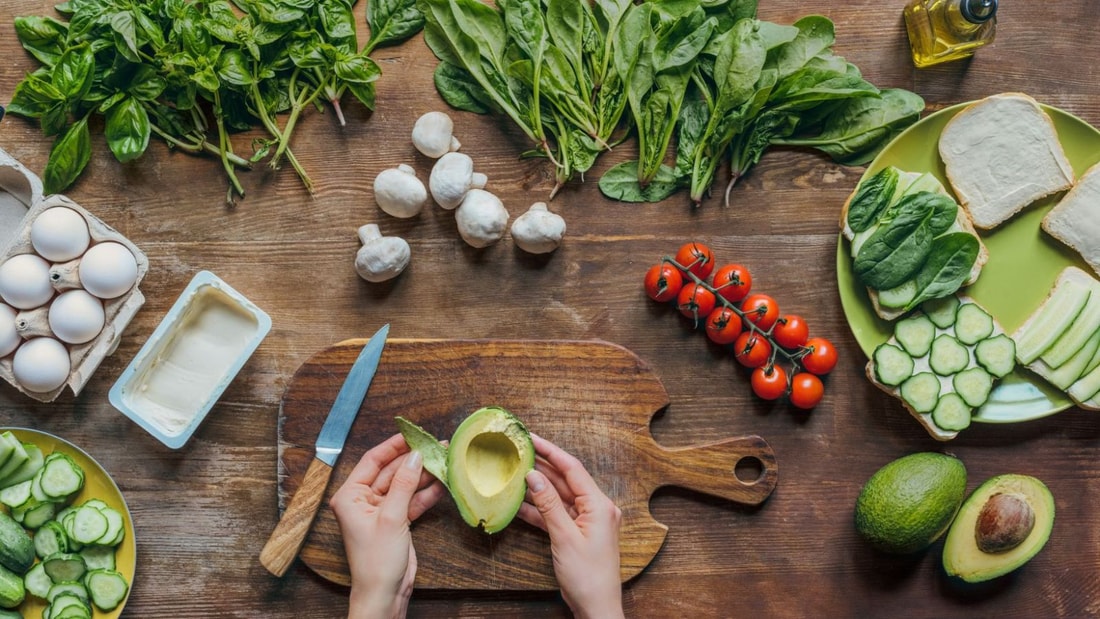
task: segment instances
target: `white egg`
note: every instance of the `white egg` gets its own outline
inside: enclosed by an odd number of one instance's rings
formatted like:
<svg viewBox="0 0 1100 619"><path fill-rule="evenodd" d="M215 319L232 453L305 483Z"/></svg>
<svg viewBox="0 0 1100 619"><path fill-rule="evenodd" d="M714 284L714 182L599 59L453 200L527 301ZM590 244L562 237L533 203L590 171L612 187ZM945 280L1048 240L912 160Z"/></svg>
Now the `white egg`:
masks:
<svg viewBox="0 0 1100 619"><path fill-rule="evenodd" d="M102 301L83 290L77 289L63 292L52 302L48 314L49 328L57 338L68 344L83 344L95 338L103 328L105 321L104 307Z"/></svg>
<svg viewBox="0 0 1100 619"><path fill-rule="evenodd" d="M66 347L56 339L45 337L30 339L17 349L14 357L12 370L17 382L26 390L37 393L47 393L63 385L68 378L71 367L69 353Z"/></svg>
<svg viewBox="0 0 1100 619"><path fill-rule="evenodd" d="M7 356L15 350L19 346L21 339L16 328L16 311L9 306L0 304L0 358Z"/></svg>
<svg viewBox="0 0 1100 619"><path fill-rule="evenodd" d="M113 299L127 292L135 283L138 273L136 258L125 246L115 242L104 242L92 246L81 259L79 266L79 278L85 290L102 299Z"/></svg>
<svg viewBox="0 0 1100 619"><path fill-rule="evenodd" d="M55 262L63 262L77 258L88 248L90 241L89 229L84 217L72 209L64 207L54 207L45 210L38 215L33 222L30 229L32 246L37 253L48 260Z"/></svg>
<svg viewBox="0 0 1100 619"><path fill-rule="evenodd" d="M0 295L6 303L18 309L32 309L43 305L48 302L54 293L51 283L49 271L50 265L39 256L32 254L20 254L12 257L0 265Z"/></svg>

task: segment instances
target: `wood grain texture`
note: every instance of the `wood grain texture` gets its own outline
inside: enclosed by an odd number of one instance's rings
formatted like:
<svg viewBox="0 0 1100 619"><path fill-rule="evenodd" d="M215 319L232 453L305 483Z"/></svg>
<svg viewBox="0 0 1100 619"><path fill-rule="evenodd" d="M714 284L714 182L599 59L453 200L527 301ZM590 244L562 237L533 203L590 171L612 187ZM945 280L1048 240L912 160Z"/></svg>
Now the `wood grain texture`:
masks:
<svg viewBox="0 0 1100 619"><path fill-rule="evenodd" d="M434 207L407 221L385 217L374 204L370 186L378 171L406 161L425 178L431 164L409 144L409 131L420 113L446 109L430 82L435 61L420 37L374 53L382 69L375 112L347 104L348 127L341 128L331 114L304 113L293 147L318 186L310 197L289 169L242 173L247 196L236 208L226 208L218 161L175 153L154 139L142 160L116 163L102 139L102 123L93 123L94 156L84 177L66 193L139 246L151 261L142 289L147 302L78 398L66 393L47 406L0 384L0 423L46 430L81 446L112 473L134 514L139 570L123 616L127 618L331 619L347 613L347 591L296 562L282 579L271 576L255 558L278 520L277 427L279 401L296 370L319 350L344 339L367 336L388 321L396 338L600 339L624 346L644 360L665 386L670 404L651 424L656 441L670 449L707 443L721 437L757 434L769 441L783 467L783 482L762 506L750 509L674 487L658 490L649 507L656 520L670 527L661 550L642 574L625 585L624 602L631 617L860 617L1044 619L1100 617L1100 457L1100 417L1075 408L1028 424L976 425L946 446L937 444L889 397L870 386L862 372L866 362L845 321L836 286L837 221L841 206L862 172L803 149L772 149L737 186L727 209L716 195L694 210L681 195L660 204L624 205L602 199L594 182L611 165L635 156L633 139L601 158L585 179L572 181L550 205L569 225L563 245L553 256L535 259L516 250L510 240L477 252L458 239L453 214ZM870 0L760 0L760 17L784 24L808 14L824 14L836 22L837 50L878 86L908 88L926 98L927 113L999 92L1020 90L1100 127L1100 16L1094 0L1001 2L996 41L970 60L919 71L910 64L899 3ZM994 474L1034 474L1050 486L1058 506L1054 532L1044 551L1015 574L982 587L962 587L945 579L939 564L942 543L915 557L886 557L870 551L853 532L852 509L860 487L879 466L908 452L948 449L967 465L970 489ZM721 261L741 262L753 271L755 285L837 344L841 363L827 379L825 400L809 415L752 396L746 373L670 308L647 301L640 286L645 268L690 239L710 244ZM193 275L204 268L219 275L271 315L275 326L184 449L169 450L110 407L106 393ZM554 181L546 162L517 159L528 145L517 131L495 118L454 112L457 135L513 216L545 197ZM568 617L568 610L554 592L436 590L420 587L412 597L410 617ZM357 279L352 265L358 226L371 222L411 242L413 262L398 280L376 287ZM53 15L54 0L0 0L0 105L6 105L19 79L39 66L18 44L11 21L18 15ZM41 174L52 142L35 124L10 115L0 122L0 146ZM354 7L361 36L366 33L362 0ZM239 151L248 153L250 134L235 136Z"/></svg>
<svg viewBox="0 0 1100 619"><path fill-rule="evenodd" d="M777 484L778 467L772 450L760 436L726 438L703 446L666 449L654 442L649 430L650 420L669 403L664 387L646 364L625 348L597 341L451 340L404 340L391 338L337 464L325 503L365 451L397 432L394 417L402 415L441 439L447 438L465 417L482 406L501 406L517 415L530 429L576 455L623 513L620 548L623 581L636 577L659 552L668 528L651 517L648 500L659 487L679 486L746 505L760 505ZM544 590L557 588L546 534L519 521L490 537L464 524L450 500L417 521L412 532L418 553L417 586L433 589ZM365 340L350 340L318 352L298 370L287 386L280 413L281 496L294 496L285 512L289 515L299 494L309 488L312 445L350 368ZM320 512L302 550L302 560L325 579L350 585L343 543L333 512L327 507Z"/></svg>
<svg viewBox="0 0 1100 619"><path fill-rule="evenodd" d="M332 473L332 467L315 457L310 463L298 484L297 490L282 514L278 523L260 552L259 559L262 565L275 576L283 576L291 564L297 557L318 511Z"/></svg>

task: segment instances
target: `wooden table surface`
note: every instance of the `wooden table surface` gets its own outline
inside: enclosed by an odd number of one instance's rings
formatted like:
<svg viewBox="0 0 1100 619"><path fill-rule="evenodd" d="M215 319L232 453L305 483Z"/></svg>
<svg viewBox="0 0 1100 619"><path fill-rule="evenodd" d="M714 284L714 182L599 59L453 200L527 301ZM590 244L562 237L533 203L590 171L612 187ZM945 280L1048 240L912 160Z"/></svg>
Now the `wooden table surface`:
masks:
<svg viewBox="0 0 1100 619"><path fill-rule="evenodd" d="M741 434L759 434L773 446L780 469L778 489L760 508L748 509L685 491L658 492L651 511L671 529L659 555L623 592L628 615L643 617L1100 617L1100 527L1100 419L1078 408L1018 426L976 426L948 445L937 444L892 400L863 378L864 357L845 322L836 285L837 216L863 169L842 167L812 152L772 149L736 190L730 208L714 197L694 212L680 196L662 204L630 205L604 201L594 183L603 170L628 155L631 145L601 159L586 181L570 183L551 204L569 223L562 249L546 260L522 255L509 240L482 251L471 250L457 236L452 214L433 207L411 221L383 216L371 198L372 179L383 168L407 161L426 173L430 162L415 153L406 136L419 114L444 107L429 80L436 61L418 38L373 54L383 70L375 113L347 104L349 125L340 129L331 115L308 114L297 131L293 148L315 178L316 194L309 197L291 171L243 173L247 198L228 209L218 162L170 152L156 140L142 160L124 166L113 161L96 126L95 154L85 176L66 193L144 249L151 266L141 287L148 301L79 398L69 393L43 405L0 383L0 424L32 427L62 436L85 449L113 474L132 510L138 543L137 575L125 617L336 617L346 612L347 593L298 564L281 580L262 569L256 556L278 517L276 427L280 396L297 367L319 349L346 338L366 336L388 321L394 337L602 339L625 346L649 363L667 387L671 404L652 429L658 443L671 448ZM899 1L762 0L760 17L785 24L814 12L837 22L837 52L857 64L874 84L912 89L926 99L929 111L1003 91L1022 91L1100 126L1100 15L1089 0L1004 3L996 42L971 61L917 72L909 61ZM986 586L961 588L947 581L939 565L941 542L922 555L898 559L874 553L859 540L852 524L853 504L863 482L885 462L912 452L943 449L960 456L970 472L969 489L996 473L1027 473L1045 480L1057 500L1055 529L1043 553L1018 572ZM842 357L820 406L808 416L753 397L745 374L681 319L644 298L641 282L645 268L690 239L708 243L720 259L749 265L756 286L838 345ZM275 327L186 447L170 451L111 407L106 393L196 271L212 270L270 314ZM515 156L527 147L521 135L492 118L456 112L457 134L514 217L553 186L548 164ZM411 616L565 616L569 613L556 594L423 591L414 593ZM368 285L353 272L357 227L370 221L410 242L414 259L406 273L389 285ZM0 102L7 102L20 78L38 65L18 45L11 22L15 15L50 14L51 0L1 0L0 5ZM12 116L0 123L0 146L40 173L51 144L31 122Z"/></svg>

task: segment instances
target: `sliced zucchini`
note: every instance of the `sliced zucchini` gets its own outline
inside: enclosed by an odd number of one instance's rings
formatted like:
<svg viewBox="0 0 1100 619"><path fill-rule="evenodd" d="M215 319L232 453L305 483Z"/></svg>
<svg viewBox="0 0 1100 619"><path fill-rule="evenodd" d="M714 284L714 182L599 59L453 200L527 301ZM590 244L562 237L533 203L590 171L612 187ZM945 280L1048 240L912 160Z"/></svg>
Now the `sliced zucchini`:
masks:
<svg viewBox="0 0 1100 619"><path fill-rule="evenodd" d="M941 385L939 378L931 372L922 372L912 376L900 385L900 394L903 400L915 411L922 414L931 412L935 407L940 395Z"/></svg>
<svg viewBox="0 0 1100 619"><path fill-rule="evenodd" d="M957 309L960 303L959 299L954 295L926 301L921 304L921 309L937 327L944 329L949 328L954 322L956 317Z"/></svg>
<svg viewBox="0 0 1100 619"><path fill-rule="evenodd" d="M24 578L25 587L28 592L36 597L45 599L53 582L45 571L43 563L36 563L25 575Z"/></svg>
<svg viewBox="0 0 1100 619"><path fill-rule="evenodd" d="M961 371L953 377L953 386L955 391L970 407L975 408L982 406L988 400L993 384L993 376L981 367L975 366Z"/></svg>
<svg viewBox="0 0 1100 619"><path fill-rule="evenodd" d="M125 578L117 571L100 569L88 572L85 582L93 603L99 610L110 611L117 607L126 597L129 585Z"/></svg>
<svg viewBox="0 0 1100 619"><path fill-rule="evenodd" d="M934 339L931 348L929 358L929 364L933 372L942 376L949 376L964 370L970 363L970 351L954 337L946 334L941 334Z"/></svg>
<svg viewBox="0 0 1100 619"><path fill-rule="evenodd" d="M68 455L61 452L52 452L45 460L41 475L40 485L43 494L54 500L64 500L80 491L84 482L84 472Z"/></svg>
<svg viewBox="0 0 1100 619"><path fill-rule="evenodd" d="M958 393L949 392L940 397L932 413L932 419L935 425L946 431L960 431L966 429L971 423L971 409Z"/></svg>
<svg viewBox="0 0 1100 619"><path fill-rule="evenodd" d="M889 343L885 343L878 346L873 353L874 369L875 378L881 383L888 386L897 386L911 376L914 368L913 358L899 347Z"/></svg>
<svg viewBox="0 0 1100 619"><path fill-rule="evenodd" d="M963 344L972 345L990 336L995 328L992 316L977 304L971 303L962 303L957 310L955 325L955 335Z"/></svg>
<svg viewBox="0 0 1100 619"><path fill-rule="evenodd" d="M72 581L78 581L83 577L87 570L86 563L81 555L73 553L57 553L46 558L42 561L45 570L53 582Z"/></svg>
<svg viewBox="0 0 1100 619"><path fill-rule="evenodd" d="M1028 320L1025 327L1016 332L1017 358L1022 364L1030 364L1051 346L1075 320L1086 304L1091 293L1089 289L1082 284L1072 280L1068 280L1055 287L1050 296Z"/></svg>
<svg viewBox="0 0 1100 619"><path fill-rule="evenodd" d="M935 326L925 314L915 314L897 322L895 326L895 337L904 350L914 357L919 358L928 354L936 332Z"/></svg>
<svg viewBox="0 0 1100 619"><path fill-rule="evenodd" d="M64 553L69 551L69 543L68 538L60 523L55 520L50 520L37 530L33 538L35 550L38 557L42 559L57 553Z"/></svg>
<svg viewBox="0 0 1100 619"><path fill-rule="evenodd" d="M975 348L975 357L978 364L996 378L1003 378L1014 370L1016 359L1016 344L1014 340L1005 334L999 334L979 342Z"/></svg>
<svg viewBox="0 0 1100 619"><path fill-rule="evenodd" d="M915 279L911 279L894 288L878 291L878 301L881 306L889 308L901 308L905 307L916 297L918 290Z"/></svg>

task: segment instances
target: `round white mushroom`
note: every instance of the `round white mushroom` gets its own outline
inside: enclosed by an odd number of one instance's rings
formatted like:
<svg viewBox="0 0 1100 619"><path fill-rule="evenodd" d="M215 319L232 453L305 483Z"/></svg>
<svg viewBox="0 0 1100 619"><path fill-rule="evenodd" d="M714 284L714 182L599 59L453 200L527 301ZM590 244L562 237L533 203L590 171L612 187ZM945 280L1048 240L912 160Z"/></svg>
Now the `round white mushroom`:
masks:
<svg viewBox="0 0 1100 619"><path fill-rule="evenodd" d="M426 156L433 158L438 158L449 152L458 150L461 145L453 135L453 121L446 113L435 111L422 115L415 123L412 132L412 141L417 150Z"/></svg>
<svg viewBox="0 0 1100 619"><path fill-rule="evenodd" d="M360 277L369 282L382 282L393 278L400 274L409 264L411 255L408 243L402 237L382 236L378 224L366 224L358 229L358 235L363 245L358 251L355 262L355 268Z"/></svg>
<svg viewBox="0 0 1100 619"><path fill-rule="evenodd" d="M514 221L511 228L511 235L517 246L524 251L534 254L543 254L553 252L560 244L566 229L565 223L562 217L549 211L546 203L542 202L533 203L527 212L523 214Z"/></svg>
<svg viewBox="0 0 1100 619"><path fill-rule="evenodd" d="M491 193L481 189L471 189L455 213L458 230L463 240L473 247L480 248L486 247L498 241L502 238L507 226L509 215L500 199Z"/></svg>
<svg viewBox="0 0 1100 619"><path fill-rule="evenodd" d="M463 153L451 152L442 156L433 167L429 180L429 189L434 200L444 209L451 210L458 207L471 189L481 189L487 184L486 175L473 172L473 160Z"/></svg>
<svg viewBox="0 0 1100 619"><path fill-rule="evenodd" d="M423 183L416 176L415 170L408 165L402 164L397 167L385 170L376 176L373 187L375 198L380 208L389 215L400 218L408 218L416 216L422 209L428 198L428 193Z"/></svg>

